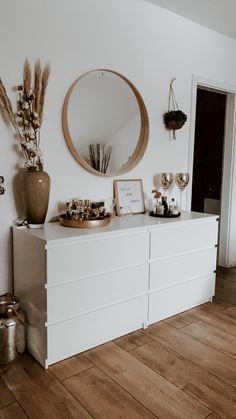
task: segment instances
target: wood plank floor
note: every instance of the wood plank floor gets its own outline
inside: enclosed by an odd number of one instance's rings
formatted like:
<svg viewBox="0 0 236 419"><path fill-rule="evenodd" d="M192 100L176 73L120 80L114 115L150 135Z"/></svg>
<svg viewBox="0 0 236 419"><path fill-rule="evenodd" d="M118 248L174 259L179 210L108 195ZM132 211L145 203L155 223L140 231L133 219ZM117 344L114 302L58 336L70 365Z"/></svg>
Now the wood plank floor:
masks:
<svg viewBox="0 0 236 419"><path fill-rule="evenodd" d="M236 418L236 268L218 270L216 295L214 303L208 303L153 325L145 330L135 332L51 366L47 372L27 353L22 356L20 360L7 366L0 367L0 419L84 419L88 418L115 419L157 418L164 419L203 419Z"/></svg>

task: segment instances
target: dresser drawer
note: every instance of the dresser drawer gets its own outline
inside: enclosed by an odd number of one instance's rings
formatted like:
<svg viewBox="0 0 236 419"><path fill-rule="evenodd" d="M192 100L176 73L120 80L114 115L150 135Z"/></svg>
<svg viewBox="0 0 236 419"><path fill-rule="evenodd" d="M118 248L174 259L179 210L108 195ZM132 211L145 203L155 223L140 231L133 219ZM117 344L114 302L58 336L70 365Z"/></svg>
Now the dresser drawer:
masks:
<svg viewBox="0 0 236 419"><path fill-rule="evenodd" d="M69 284L52 287L47 290L48 307L47 320L48 323L60 321L70 317L78 315L110 305L131 298L147 293L148 287L148 264L138 266L95 276L80 280Z"/></svg>
<svg viewBox="0 0 236 419"><path fill-rule="evenodd" d="M211 274L200 278L154 292L149 295L149 319L148 323L150 324L172 316L176 314L187 310L210 299L214 295L215 285L215 274Z"/></svg>
<svg viewBox="0 0 236 419"><path fill-rule="evenodd" d="M167 259L162 259L155 261L150 264L150 289L153 290L166 287L198 277L209 273L213 273L216 268L216 257L217 249L215 247L203 250L169 258Z"/></svg>
<svg viewBox="0 0 236 419"><path fill-rule="evenodd" d="M56 362L96 346L140 328L147 318L147 295L136 299L109 307L105 309L63 322L48 327L48 365L52 364Z"/></svg>
<svg viewBox="0 0 236 419"><path fill-rule="evenodd" d="M98 274L147 262L148 258L148 232L143 232L135 234L125 235L109 238L90 241L86 241L47 249L47 283L51 285L72 280L74 280Z"/></svg>
<svg viewBox="0 0 236 419"><path fill-rule="evenodd" d="M157 229L151 232L151 260L177 255L183 253L206 248L213 247L217 244L218 224L215 220L207 221L192 223L188 223L176 226Z"/></svg>

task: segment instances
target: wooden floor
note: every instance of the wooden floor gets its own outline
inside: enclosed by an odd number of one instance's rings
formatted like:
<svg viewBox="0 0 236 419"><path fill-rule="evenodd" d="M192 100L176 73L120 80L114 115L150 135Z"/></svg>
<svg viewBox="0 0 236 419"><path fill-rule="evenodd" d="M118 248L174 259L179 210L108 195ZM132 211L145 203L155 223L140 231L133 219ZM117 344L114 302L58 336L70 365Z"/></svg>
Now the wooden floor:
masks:
<svg viewBox="0 0 236 419"><path fill-rule="evenodd" d="M209 303L151 326L144 331L138 331L54 365L46 372L27 353L18 361L8 366L0 368L0 419L21 419L25 418L38 419L71 419L97 418L110 419L123 418L127 419L146 418L212 419L223 418L236 418L236 268L228 270L220 269L218 273L216 298L214 303Z"/></svg>

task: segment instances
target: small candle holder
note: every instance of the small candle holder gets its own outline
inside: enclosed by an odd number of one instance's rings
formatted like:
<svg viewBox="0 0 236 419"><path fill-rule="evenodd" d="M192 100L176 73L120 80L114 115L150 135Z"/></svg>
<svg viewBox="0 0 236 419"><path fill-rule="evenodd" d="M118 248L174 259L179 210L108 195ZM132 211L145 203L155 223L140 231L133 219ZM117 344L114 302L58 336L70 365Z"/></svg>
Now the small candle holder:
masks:
<svg viewBox="0 0 236 419"><path fill-rule="evenodd" d="M189 173L184 173L180 172L175 174L175 180L177 185L180 190L180 209L182 209L182 202L183 192L184 190L187 186L189 182Z"/></svg>
<svg viewBox="0 0 236 419"><path fill-rule="evenodd" d="M159 179L160 186L161 186L164 192L164 194L168 195L167 192L171 185L173 181L173 173L168 172L166 173L162 172L164 173L159 173L158 179Z"/></svg>

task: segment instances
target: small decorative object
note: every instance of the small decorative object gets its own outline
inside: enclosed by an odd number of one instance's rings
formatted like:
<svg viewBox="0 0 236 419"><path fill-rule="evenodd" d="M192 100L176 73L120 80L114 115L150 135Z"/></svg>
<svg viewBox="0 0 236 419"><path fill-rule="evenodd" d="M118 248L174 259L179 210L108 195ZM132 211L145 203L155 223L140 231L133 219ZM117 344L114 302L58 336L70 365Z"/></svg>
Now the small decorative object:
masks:
<svg viewBox="0 0 236 419"><path fill-rule="evenodd" d="M175 179L178 186L180 190L180 209L182 209L182 195L184 190L188 184L189 182L189 173L176 173L175 175Z"/></svg>
<svg viewBox="0 0 236 419"><path fill-rule="evenodd" d="M23 193L25 205L26 217L28 223L30 227L41 227L45 221L48 205L50 185L50 179L47 173L43 171L43 164L42 153L40 147L40 129L43 119L43 113L46 91L50 70L48 63L42 71L41 65L39 59L34 66L34 79L32 88L32 71L28 59L26 59L23 71L23 83L16 87L17 95L17 104L16 111L14 113L10 98L8 96L2 80L0 78L0 108L4 118L11 124L15 132L15 136L19 144L25 159L25 164L26 170L22 178Z"/></svg>
<svg viewBox="0 0 236 419"><path fill-rule="evenodd" d="M102 227L108 224L112 217L112 213L106 211L105 202L97 202L91 201L87 199L83 200L78 198L74 198L66 201L66 213L59 216L59 220L61 225L66 227L83 228L87 228Z"/></svg>
<svg viewBox="0 0 236 419"><path fill-rule="evenodd" d="M152 192L154 194L154 198L156 202L155 203L153 210L153 213L157 213L160 214L164 213L164 208L159 200L161 198L161 194L157 189L153 189Z"/></svg>
<svg viewBox="0 0 236 419"><path fill-rule="evenodd" d="M153 189L152 192L154 194L154 198L158 201L161 196L161 194L157 189Z"/></svg>
<svg viewBox="0 0 236 419"><path fill-rule="evenodd" d="M163 217L168 218L173 217L177 217L181 215L178 208L177 204L174 198L173 197L171 201L168 206L167 197L168 196L161 196L161 194L157 189L153 189L151 193L154 193L154 198L156 199L156 203L154 207L153 211L149 212L149 215L155 217ZM161 197L161 202L160 200Z"/></svg>
<svg viewBox="0 0 236 419"><path fill-rule="evenodd" d="M117 215L119 216L131 214L140 214L145 213L144 195L142 181L141 179L132 179L130 180L117 180L113 181L114 191L117 202Z"/></svg>
<svg viewBox="0 0 236 419"><path fill-rule="evenodd" d="M175 215L179 214L179 209L176 201L175 198L172 198L169 204L169 213L173 215Z"/></svg>
<svg viewBox="0 0 236 419"><path fill-rule="evenodd" d="M111 146L107 146L104 144L93 144L89 145L89 154L91 166L96 170L100 172L101 173L106 174L109 164L111 156L112 149Z"/></svg>
<svg viewBox="0 0 236 419"><path fill-rule="evenodd" d="M2 365L7 364L17 359L19 355L23 353L25 349L25 320L24 315L20 308L20 300L19 298L8 293L0 296L0 364Z"/></svg>
<svg viewBox="0 0 236 419"><path fill-rule="evenodd" d="M4 182L4 177L2 176L0 176L0 195L3 195L5 193Z"/></svg>
<svg viewBox="0 0 236 419"><path fill-rule="evenodd" d="M183 127L183 126L187 120L187 115L178 108L178 104L174 93L173 86L173 82L176 81L174 77L171 81L169 89L169 91L168 112L165 113L163 117L164 123L167 129L173 131L173 139L176 140L175 131Z"/></svg>
<svg viewBox="0 0 236 419"><path fill-rule="evenodd" d="M107 213L111 215L111 217L114 217L115 216L116 204L116 199L114 198L109 198L105 199L105 211L106 215Z"/></svg>

